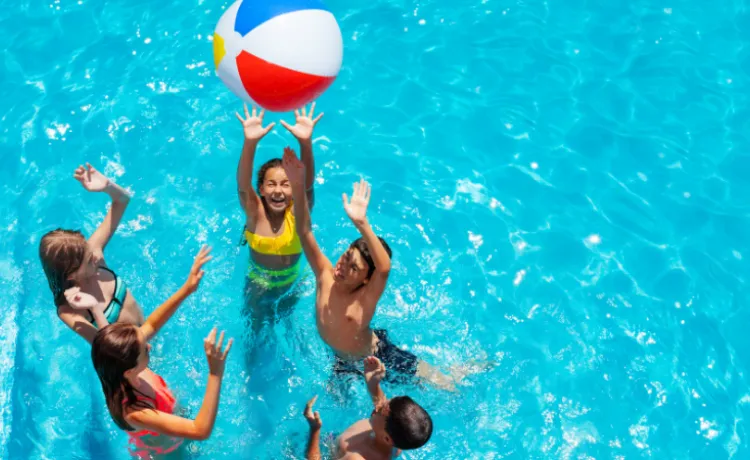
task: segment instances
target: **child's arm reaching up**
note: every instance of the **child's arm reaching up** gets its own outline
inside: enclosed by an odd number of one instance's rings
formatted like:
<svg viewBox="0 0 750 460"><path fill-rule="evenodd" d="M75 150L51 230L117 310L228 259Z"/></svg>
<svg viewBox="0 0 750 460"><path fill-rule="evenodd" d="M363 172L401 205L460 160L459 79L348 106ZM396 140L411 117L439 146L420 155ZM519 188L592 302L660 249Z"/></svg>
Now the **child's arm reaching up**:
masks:
<svg viewBox="0 0 750 460"><path fill-rule="evenodd" d="M315 172L312 142L312 136L313 130L319 120L324 116L321 112L317 117L313 118L315 109L315 102L313 102L307 114L305 106L300 110L295 110L296 123L293 127L283 120L280 123L295 136L299 142L301 159L306 169L305 180L305 189L308 202L308 208L312 210L314 203L314 180Z"/></svg>
<svg viewBox="0 0 750 460"><path fill-rule="evenodd" d="M381 380L385 377L386 372L386 368L378 358L373 356L368 356L364 361L365 381L366 379L367 388L375 408L379 407L387 402L387 399L380 385Z"/></svg>
<svg viewBox="0 0 750 460"><path fill-rule="evenodd" d="M74 173L74 178L79 181L86 190L92 192L103 192L109 195L112 200L111 206L104 220L88 240L89 246L97 259L102 259L104 249L119 225L121 219L130 200L130 196L127 191L113 182L88 163L84 166L79 166Z"/></svg>
<svg viewBox="0 0 750 460"><path fill-rule="evenodd" d="M282 163L284 169L291 183L294 202L294 208L296 224L296 229L299 237L306 257L318 281L324 272L330 272L333 268L330 262L321 251L311 230L310 213L304 188L305 168L304 164L298 159L294 151L290 148L286 147L283 154Z"/></svg>
<svg viewBox="0 0 750 460"><path fill-rule="evenodd" d="M183 301L190 295L196 291L204 274L202 266L213 258L209 255L212 248L204 246L197 255L191 269L188 279L183 286L152 313L148 317L145 322L140 328L144 334L147 341L151 339L171 317Z"/></svg>
<svg viewBox="0 0 750 460"><path fill-rule="evenodd" d="M256 219L258 211L263 208L260 200L252 185L252 176L255 152L259 141L272 129L275 123L271 123L265 127L262 126L264 111L263 109L258 115L256 107L253 107L252 116L248 110L246 103L244 107L245 119L237 112L236 116L242 124L245 139L240 160L237 169L237 184L239 197L241 205L246 214L248 220L252 223Z"/></svg>
<svg viewBox="0 0 750 460"><path fill-rule="evenodd" d="M124 416L126 420L133 428L154 431L164 435L185 438L193 440L206 440L210 435L214 426L220 399L220 393L227 356L234 340L230 338L223 350L222 346L225 332L221 332L217 343L216 338L216 329L215 327L204 341L204 347L209 367L209 376L202 404L195 418L190 419L151 409L140 409L131 411Z"/></svg>
<svg viewBox="0 0 750 460"><path fill-rule="evenodd" d="M305 409L304 414L310 428L305 458L307 460L321 460L320 445L320 433L322 426L322 421L318 412L316 410L314 413L312 407L317 399L316 395L307 402Z"/></svg>
<svg viewBox="0 0 750 460"><path fill-rule="evenodd" d="M362 179L359 183L354 183L353 194L350 201L346 194L342 195L344 207L347 214L364 239L368 247L374 263L375 269L364 291L362 304L364 308L365 324L369 324L375 312L375 308L385 288L391 267L391 260L385 247L381 241L375 234L368 221L366 213L370 198L371 190L370 184Z"/></svg>

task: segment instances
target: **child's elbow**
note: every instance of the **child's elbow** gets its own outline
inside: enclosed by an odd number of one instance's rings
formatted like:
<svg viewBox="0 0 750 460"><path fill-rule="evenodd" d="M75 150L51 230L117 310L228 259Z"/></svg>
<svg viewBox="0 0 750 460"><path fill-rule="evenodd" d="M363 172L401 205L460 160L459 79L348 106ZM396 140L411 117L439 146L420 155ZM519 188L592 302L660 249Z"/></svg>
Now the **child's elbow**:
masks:
<svg viewBox="0 0 750 460"><path fill-rule="evenodd" d="M391 265L390 261L387 263L381 264L377 266L376 267L376 271L381 274L386 275L391 271Z"/></svg>

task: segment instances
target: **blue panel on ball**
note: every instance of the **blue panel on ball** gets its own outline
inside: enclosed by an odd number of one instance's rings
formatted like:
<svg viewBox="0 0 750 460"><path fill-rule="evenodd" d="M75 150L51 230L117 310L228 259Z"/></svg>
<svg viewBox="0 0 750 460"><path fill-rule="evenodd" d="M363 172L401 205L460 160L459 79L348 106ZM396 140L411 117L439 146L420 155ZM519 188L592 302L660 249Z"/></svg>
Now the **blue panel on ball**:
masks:
<svg viewBox="0 0 750 460"><path fill-rule="evenodd" d="M329 11L321 0L243 0L237 12L235 24L235 31L244 36L256 27L265 22L279 15L296 11L313 9Z"/></svg>

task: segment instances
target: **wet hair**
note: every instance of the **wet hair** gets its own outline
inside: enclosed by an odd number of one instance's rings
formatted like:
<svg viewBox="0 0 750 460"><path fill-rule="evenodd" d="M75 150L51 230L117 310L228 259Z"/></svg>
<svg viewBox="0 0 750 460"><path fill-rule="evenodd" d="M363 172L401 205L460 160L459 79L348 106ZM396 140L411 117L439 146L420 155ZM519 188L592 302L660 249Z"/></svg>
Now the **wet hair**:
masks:
<svg viewBox="0 0 750 460"><path fill-rule="evenodd" d="M88 246L85 238L80 231L75 230L56 229L45 234L40 241L39 252L39 257L49 285L54 297L54 302L58 306L66 302L64 295L65 290L75 285L68 278L80 268L88 251Z"/></svg>
<svg viewBox="0 0 750 460"><path fill-rule="evenodd" d="M433 428L433 423L429 414L418 404L408 396L399 396L389 400L389 412L385 422L385 430L392 440L395 448L406 450L420 448L428 442L432 434Z"/></svg>
<svg viewBox="0 0 750 460"><path fill-rule="evenodd" d="M350 248L354 248L358 250L368 266L367 280L371 277L375 269L376 268L369 248L366 242L363 237L358 238L358 239L351 243ZM392 258L392 253L391 249L384 239L380 237L378 237L379 240L384 247L389 257Z"/></svg>
<svg viewBox="0 0 750 460"><path fill-rule="evenodd" d="M125 421L124 414L126 408L133 407L154 408L146 403L137 399L135 390L124 375L126 371L136 367L141 350L137 326L125 323L112 323L99 330L92 343L91 355L94 367L101 383L109 413L119 428L128 431L135 430Z"/></svg>
<svg viewBox="0 0 750 460"><path fill-rule="evenodd" d="M257 180L256 185L258 194L260 197L260 190L265 178L266 173L271 169L276 168L282 168L282 158L274 158L262 164L258 172ZM260 198L264 199L263 197Z"/></svg>

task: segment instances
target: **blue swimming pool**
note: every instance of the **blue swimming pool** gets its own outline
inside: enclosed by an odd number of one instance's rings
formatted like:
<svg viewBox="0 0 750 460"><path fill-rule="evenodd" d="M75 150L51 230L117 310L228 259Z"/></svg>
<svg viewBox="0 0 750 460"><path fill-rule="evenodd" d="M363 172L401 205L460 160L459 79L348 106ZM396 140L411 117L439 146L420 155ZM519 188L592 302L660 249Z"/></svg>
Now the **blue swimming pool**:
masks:
<svg viewBox="0 0 750 460"><path fill-rule="evenodd" d="M457 394L422 388L385 387L389 394L408 392L432 413L437 430L427 447L404 456L409 459L590 458L749 458L750 346L747 278L750 253L750 10L740 2L613 0L607 2L502 0L467 1L327 0L344 35L344 66L336 83L318 102L326 114L315 134L318 185L313 218L323 250L337 256L357 234L341 208L340 196L362 174L373 184L372 222L395 250L394 271L374 324L388 329L394 341L443 369L473 360L494 361L496 365L468 378ZM0 289L3 293L0 344L0 457L11 459L125 459L127 438L110 420L86 345L57 319L36 252L41 235L58 225L92 231L105 212L105 198L86 196L71 177L76 165L88 160L136 193L124 222L108 250L107 262L123 276L148 313L183 282L198 246L212 243L216 257L199 292L184 305L154 343L152 367L165 378L183 404L196 413L202 398L207 369L201 340L215 323L238 339L227 366L219 416L212 438L192 448L194 459L301 459L308 427L300 414L305 401L316 393L325 431L337 432L371 411L362 384L341 395L327 392L331 361L315 329L311 282L290 317L278 323L248 367L241 305L247 248L238 246L243 220L237 201L234 174L243 135L232 112L241 106L214 75L210 35L228 1L53 0L42 5L27 1L9 2L0 12L6 51L1 68ZM258 162L277 155L293 138L280 128L262 142Z"/></svg>

